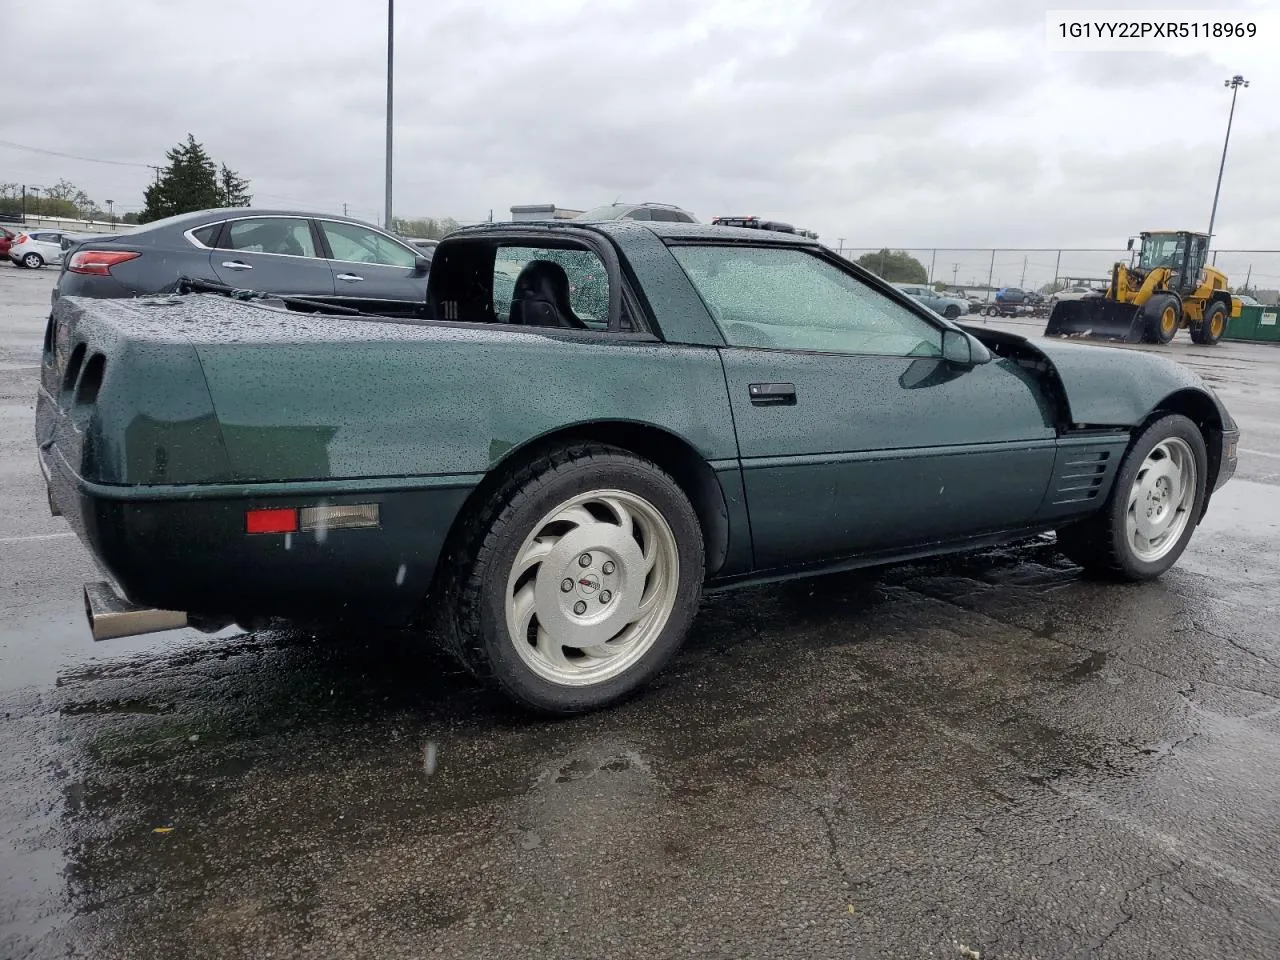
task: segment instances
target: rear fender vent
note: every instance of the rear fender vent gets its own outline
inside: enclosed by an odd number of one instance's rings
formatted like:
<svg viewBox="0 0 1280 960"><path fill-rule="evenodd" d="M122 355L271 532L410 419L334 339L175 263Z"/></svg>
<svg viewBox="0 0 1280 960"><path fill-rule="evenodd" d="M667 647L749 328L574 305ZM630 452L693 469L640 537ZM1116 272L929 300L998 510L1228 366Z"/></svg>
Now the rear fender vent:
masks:
<svg viewBox="0 0 1280 960"><path fill-rule="evenodd" d="M61 405L65 406L71 398L85 359L86 347L83 342L76 345L72 353L64 373L59 400Z"/></svg>
<svg viewBox="0 0 1280 960"><path fill-rule="evenodd" d="M78 406L95 404L105 373L105 357L99 353L94 353L85 366L76 389L74 402Z"/></svg>
<svg viewBox="0 0 1280 960"><path fill-rule="evenodd" d="M1109 475L1114 466L1111 450L1099 450L1080 449L1062 452L1055 468L1053 499L1055 503L1068 503L1095 501L1106 486Z"/></svg>

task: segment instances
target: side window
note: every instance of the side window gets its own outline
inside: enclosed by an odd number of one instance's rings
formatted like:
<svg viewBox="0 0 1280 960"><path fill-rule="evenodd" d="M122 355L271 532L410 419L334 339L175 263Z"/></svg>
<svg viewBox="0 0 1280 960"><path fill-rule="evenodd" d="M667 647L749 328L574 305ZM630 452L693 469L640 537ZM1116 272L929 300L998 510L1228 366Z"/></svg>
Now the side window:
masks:
<svg viewBox="0 0 1280 960"><path fill-rule="evenodd" d="M193 231L192 236L199 242L207 247L212 247L222 223L218 223L205 226Z"/></svg>
<svg viewBox="0 0 1280 960"><path fill-rule="evenodd" d="M653 220L668 222L691 223L695 222L694 218L690 215L680 210L658 209L651 210Z"/></svg>
<svg viewBox="0 0 1280 960"><path fill-rule="evenodd" d="M328 241L334 260L411 268L415 265L417 254L408 248L375 231L358 225L333 221L319 221Z"/></svg>
<svg viewBox="0 0 1280 960"><path fill-rule="evenodd" d="M655 219L652 215L651 209L642 207L634 210L625 215L624 219L644 221L649 221Z"/></svg>
<svg viewBox="0 0 1280 960"><path fill-rule="evenodd" d="M519 246L502 246L496 252L493 283L493 309L499 321L506 321L510 315L512 299L516 283L522 271L535 261L549 261L562 267L567 281L569 305L575 316L591 328L603 330L608 328L610 291L607 270L595 253L582 249L554 249Z"/></svg>
<svg viewBox="0 0 1280 960"><path fill-rule="evenodd" d="M307 220L295 218L253 218L231 222L222 248L247 252L306 257L316 257L316 251Z"/></svg>
<svg viewBox="0 0 1280 960"><path fill-rule="evenodd" d="M941 356L941 330L806 249L719 245L679 245L669 248L703 298L729 345L833 353L903 356Z"/></svg>

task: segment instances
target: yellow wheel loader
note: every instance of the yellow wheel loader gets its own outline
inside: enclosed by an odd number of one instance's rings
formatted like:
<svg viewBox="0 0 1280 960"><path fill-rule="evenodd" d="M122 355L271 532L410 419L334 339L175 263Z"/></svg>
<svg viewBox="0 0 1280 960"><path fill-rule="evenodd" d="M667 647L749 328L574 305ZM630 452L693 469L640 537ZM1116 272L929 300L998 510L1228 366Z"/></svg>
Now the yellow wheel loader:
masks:
<svg viewBox="0 0 1280 960"><path fill-rule="evenodd" d="M1141 246L1129 264L1115 263L1106 293L1055 303L1044 335L1089 336L1130 342L1169 343L1180 328L1188 328L1194 343L1215 345L1225 333L1229 319L1240 315L1242 303L1228 292L1226 275L1206 264L1209 235L1188 231L1151 231L1140 233ZM1134 238L1129 239L1129 250L1134 249Z"/></svg>

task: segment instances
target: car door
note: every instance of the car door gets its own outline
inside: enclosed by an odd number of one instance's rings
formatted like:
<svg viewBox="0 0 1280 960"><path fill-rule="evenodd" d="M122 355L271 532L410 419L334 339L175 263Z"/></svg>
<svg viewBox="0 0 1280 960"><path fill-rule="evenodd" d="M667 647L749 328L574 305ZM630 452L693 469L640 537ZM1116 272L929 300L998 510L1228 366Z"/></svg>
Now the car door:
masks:
<svg viewBox="0 0 1280 960"><path fill-rule="evenodd" d="M1047 489L1056 452L1052 413L1037 384L1015 363L999 360L964 367L942 357L943 321L936 322L862 280L834 256L810 249L689 243L670 248L702 296L728 344L721 352L739 444L757 567L762 569L848 557L1008 529L1031 521Z"/></svg>
<svg viewBox="0 0 1280 960"><path fill-rule="evenodd" d="M278 216L251 216L226 222L218 233L210 259L210 265L218 280L228 285L282 295L319 299L331 298L334 291L332 272L327 260L319 256L309 218Z"/></svg>
<svg viewBox="0 0 1280 960"><path fill-rule="evenodd" d="M356 223L322 219L317 221L334 277L336 302L370 312L415 315L426 309L427 270L419 268L418 263L428 259L418 251L388 235Z"/></svg>

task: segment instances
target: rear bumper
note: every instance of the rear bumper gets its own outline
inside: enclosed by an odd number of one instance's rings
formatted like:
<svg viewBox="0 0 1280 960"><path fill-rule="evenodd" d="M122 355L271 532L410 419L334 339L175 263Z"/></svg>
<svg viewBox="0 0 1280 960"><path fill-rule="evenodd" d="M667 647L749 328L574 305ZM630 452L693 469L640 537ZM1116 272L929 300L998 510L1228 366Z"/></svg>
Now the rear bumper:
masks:
<svg viewBox="0 0 1280 960"><path fill-rule="evenodd" d="M472 486L460 483L405 489L394 480L381 489L377 481L206 486L128 487L97 484L80 478L53 444L40 450L39 460L48 485L51 511L64 517L132 605L211 618L225 617L242 621L253 618L342 619L350 617L387 626L401 625L410 620L427 594L448 532ZM285 534L248 535L245 531L245 511L256 508L378 502L382 524L378 528Z"/></svg>
<svg viewBox="0 0 1280 960"><path fill-rule="evenodd" d="M54 301L63 296L73 296L102 299L121 299L136 296L139 292L111 276L100 276L75 273L63 270L51 295Z"/></svg>

